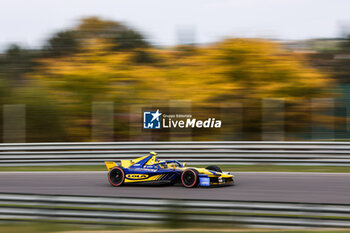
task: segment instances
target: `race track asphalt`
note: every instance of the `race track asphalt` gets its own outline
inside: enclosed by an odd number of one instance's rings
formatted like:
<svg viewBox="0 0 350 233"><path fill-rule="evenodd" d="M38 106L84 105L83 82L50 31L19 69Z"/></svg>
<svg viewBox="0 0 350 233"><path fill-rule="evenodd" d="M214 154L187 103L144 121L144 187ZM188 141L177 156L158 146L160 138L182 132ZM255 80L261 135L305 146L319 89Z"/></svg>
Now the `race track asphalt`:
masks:
<svg viewBox="0 0 350 233"><path fill-rule="evenodd" d="M237 183L233 186L214 188L204 188L188 189L181 186L163 186L159 187L141 186L131 186L113 187L108 183L107 176L107 172L0 172L0 193L29 193L52 194L79 195L119 196L128 197L146 197L167 198L190 199L234 200L261 201L298 202L335 203L350 204L350 174L338 173L340 174L320 173L251 173L247 172L235 173Z"/></svg>

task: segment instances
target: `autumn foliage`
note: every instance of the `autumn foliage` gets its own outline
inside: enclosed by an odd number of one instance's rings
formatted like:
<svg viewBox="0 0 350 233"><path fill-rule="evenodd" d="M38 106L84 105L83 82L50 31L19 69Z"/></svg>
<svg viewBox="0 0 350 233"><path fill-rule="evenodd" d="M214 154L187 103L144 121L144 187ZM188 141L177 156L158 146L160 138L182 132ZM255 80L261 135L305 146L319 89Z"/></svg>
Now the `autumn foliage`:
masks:
<svg viewBox="0 0 350 233"><path fill-rule="evenodd" d="M176 100L190 103L191 107L201 109L200 115L204 115L216 108L233 109L239 106L243 109L246 129L252 132L259 132L261 116L257 112L261 107L261 101L265 98L281 100L286 110L285 115L285 127L304 131L307 125L301 123L311 117L307 109L312 98L326 98L332 96L331 89L335 84L326 74L310 66L304 57L287 50L279 43L258 39L226 39L217 43L197 46L178 46L167 48L160 48L152 46L137 32L119 23L93 18L83 20L76 28L56 35L45 48L41 55L32 56L32 60L35 64L33 68L20 74L20 85L11 83L11 101L15 103L26 103L30 111L29 126L30 141L89 141L91 124L91 103L95 101L109 101L114 103L116 116L115 133L115 140L128 140L128 130L131 117L119 117L124 114L132 116L131 106L168 106L169 102ZM231 119L226 125L221 134L229 135L239 127ZM195 132L193 136L202 139L224 139L208 134L199 134ZM241 139L256 139L255 136L248 135ZM3 102L8 100L5 95ZM0 83L6 90L5 84ZM51 129L44 130L47 126Z"/></svg>

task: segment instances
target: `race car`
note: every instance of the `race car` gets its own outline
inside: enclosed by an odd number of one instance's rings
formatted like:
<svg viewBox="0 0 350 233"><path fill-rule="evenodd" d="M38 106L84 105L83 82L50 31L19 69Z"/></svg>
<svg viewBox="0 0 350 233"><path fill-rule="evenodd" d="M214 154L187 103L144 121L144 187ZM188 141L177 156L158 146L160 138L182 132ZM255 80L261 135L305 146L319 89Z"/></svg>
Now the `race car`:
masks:
<svg viewBox="0 0 350 233"><path fill-rule="evenodd" d="M217 186L233 184L234 182L234 176L226 172L222 172L220 168L216 166L209 166L205 168L186 167L185 163L181 163L176 160L172 160L158 161L156 152L150 152L150 154L133 160L121 160L119 165L118 163L107 161L105 164L108 170L108 177L109 183L113 186L119 186L127 184L171 184L182 183L183 186L187 188L193 188L201 186Z"/></svg>

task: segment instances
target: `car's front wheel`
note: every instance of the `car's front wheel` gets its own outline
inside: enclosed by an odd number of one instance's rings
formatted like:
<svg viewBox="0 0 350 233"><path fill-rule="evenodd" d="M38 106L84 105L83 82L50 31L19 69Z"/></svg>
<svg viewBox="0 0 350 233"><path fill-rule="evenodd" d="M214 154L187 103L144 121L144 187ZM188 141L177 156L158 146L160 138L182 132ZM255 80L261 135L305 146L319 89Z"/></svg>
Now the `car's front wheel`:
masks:
<svg viewBox="0 0 350 233"><path fill-rule="evenodd" d="M199 183L199 180L198 171L194 169L187 169L182 173L181 178L182 184L187 188L191 188L198 187Z"/></svg>
<svg viewBox="0 0 350 233"><path fill-rule="evenodd" d="M111 169L108 174L108 179L111 185L114 186L119 186L123 184L124 183L125 175L124 170L120 167L115 167Z"/></svg>

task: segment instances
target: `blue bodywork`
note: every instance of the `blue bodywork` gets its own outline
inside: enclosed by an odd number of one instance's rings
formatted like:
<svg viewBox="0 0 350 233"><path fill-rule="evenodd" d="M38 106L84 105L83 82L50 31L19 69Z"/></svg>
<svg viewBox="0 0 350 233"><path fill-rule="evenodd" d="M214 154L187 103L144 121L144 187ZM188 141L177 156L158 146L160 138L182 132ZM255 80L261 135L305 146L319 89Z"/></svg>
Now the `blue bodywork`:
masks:
<svg viewBox="0 0 350 233"><path fill-rule="evenodd" d="M144 183L154 184L175 183L180 181L181 175L184 169L182 164L176 160L168 160L159 162L149 165L146 164L154 155L150 155L145 158L141 160L127 168L123 168L125 175L125 182L126 184L130 183L134 184L139 183L145 184ZM199 186L210 186L210 180L208 176L204 174L198 174L200 182ZM176 165L173 167L168 167L169 164ZM213 170L213 174L215 173Z"/></svg>

